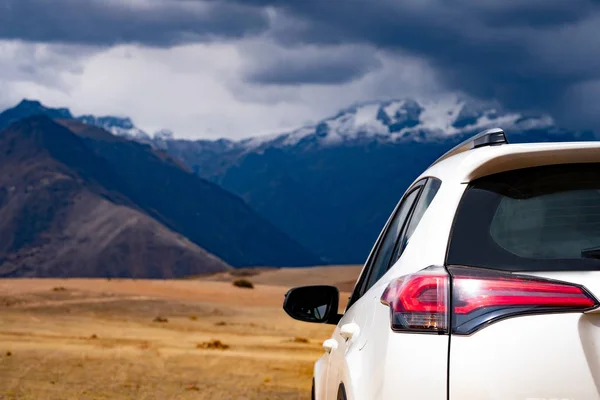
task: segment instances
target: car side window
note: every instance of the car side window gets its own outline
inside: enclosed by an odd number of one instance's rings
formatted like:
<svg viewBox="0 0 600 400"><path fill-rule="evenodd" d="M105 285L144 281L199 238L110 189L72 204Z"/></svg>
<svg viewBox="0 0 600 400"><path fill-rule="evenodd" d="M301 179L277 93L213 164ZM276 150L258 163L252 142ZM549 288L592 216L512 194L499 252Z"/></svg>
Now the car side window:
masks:
<svg viewBox="0 0 600 400"><path fill-rule="evenodd" d="M405 230L399 239L394 252L394 255L388 267L389 268L400 258L418 225L429 206L435 197L441 185L441 181L436 178L428 178L427 182L424 186L422 191L411 215L410 220L406 225Z"/></svg>
<svg viewBox="0 0 600 400"><path fill-rule="evenodd" d="M361 291L362 294L369 290L386 272L395 248L396 243L400 235L403 230L414 204L418 197L421 190L421 186L408 193L405 197L390 223L386 232L382 239L375 255L370 265L370 270L366 282Z"/></svg>

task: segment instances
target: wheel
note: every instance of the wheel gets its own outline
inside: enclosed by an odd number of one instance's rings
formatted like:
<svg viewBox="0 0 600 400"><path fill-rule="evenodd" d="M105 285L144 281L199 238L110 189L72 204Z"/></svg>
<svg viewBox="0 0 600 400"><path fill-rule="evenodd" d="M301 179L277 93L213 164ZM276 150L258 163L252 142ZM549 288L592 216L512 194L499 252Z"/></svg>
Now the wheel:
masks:
<svg viewBox="0 0 600 400"><path fill-rule="evenodd" d="M338 390L337 400L347 400L345 389L344 385L342 384L341 384Z"/></svg>

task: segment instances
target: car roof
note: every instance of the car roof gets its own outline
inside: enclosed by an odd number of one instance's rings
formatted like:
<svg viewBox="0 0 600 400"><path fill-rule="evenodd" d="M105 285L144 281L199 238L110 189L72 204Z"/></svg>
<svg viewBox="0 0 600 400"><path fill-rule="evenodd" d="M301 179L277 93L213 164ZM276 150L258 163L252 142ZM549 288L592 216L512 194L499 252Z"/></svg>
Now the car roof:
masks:
<svg viewBox="0 0 600 400"><path fill-rule="evenodd" d="M426 177L436 177L443 182L466 183L483 176L511 170L545 165L600 162L600 141L592 142L531 143L519 144L504 144L494 145L477 148L453 155L435 163L422 173L416 181Z"/></svg>

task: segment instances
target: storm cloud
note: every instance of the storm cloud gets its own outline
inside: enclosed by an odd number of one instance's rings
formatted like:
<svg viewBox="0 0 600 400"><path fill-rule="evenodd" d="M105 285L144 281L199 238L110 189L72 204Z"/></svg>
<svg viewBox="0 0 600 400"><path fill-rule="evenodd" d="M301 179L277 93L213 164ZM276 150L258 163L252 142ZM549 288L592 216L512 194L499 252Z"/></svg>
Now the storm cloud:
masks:
<svg viewBox="0 0 600 400"><path fill-rule="evenodd" d="M298 48L287 49L259 46L255 46L249 57L254 62L246 74L246 78L251 82L261 84L295 85L310 84L338 84L348 82L361 77L372 71L381 68L382 64L374 50L364 46L305 46Z"/></svg>
<svg viewBox="0 0 600 400"><path fill-rule="evenodd" d="M247 60L239 75L254 87L296 87L304 85L339 85L359 80L378 72L382 55L389 58L407 56L423 60L436 74L436 79L444 90L456 91L487 100L498 100L507 108L548 112L564 124L580 128L600 128L600 54L600 2L593 0L376 0L52 0L0 0L0 38L25 41L100 46L131 44L167 48L184 44L244 41L239 50ZM247 39L275 44L267 46L247 46Z"/></svg>
<svg viewBox="0 0 600 400"><path fill-rule="evenodd" d="M0 0L0 38L38 42L71 43L105 46L134 43L152 46L167 46L220 39L237 38L262 33L268 26L268 16L265 9L243 5L242 3L160 0Z"/></svg>
<svg viewBox="0 0 600 400"><path fill-rule="evenodd" d="M565 104L573 88L594 87L600 78L600 3L586 0L518 0L496 1L459 0L455 1L435 0L377 1L360 0L298 1L286 2L250 1L255 4L277 6L285 17L282 21L294 18L298 21L293 24L274 24L275 38L289 45L312 44L367 44L389 52L403 51L426 59L439 75L443 83L450 89L463 91L476 97L498 99L508 107L547 110L571 125L588 122L598 127L600 120L590 109L577 111Z"/></svg>

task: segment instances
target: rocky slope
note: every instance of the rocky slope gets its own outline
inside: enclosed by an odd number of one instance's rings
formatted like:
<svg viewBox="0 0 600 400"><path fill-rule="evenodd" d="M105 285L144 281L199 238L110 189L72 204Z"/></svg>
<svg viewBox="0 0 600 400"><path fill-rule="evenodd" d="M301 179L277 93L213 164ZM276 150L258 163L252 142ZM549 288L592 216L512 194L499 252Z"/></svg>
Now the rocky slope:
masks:
<svg viewBox="0 0 600 400"><path fill-rule="evenodd" d="M115 277L168 278L225 270L230 267L223 261L149 216L123 193L125 184L105 161L88 148L79 137L46 117L33 117L15 123L0 132L0 277L58 277Z"/></svg>

